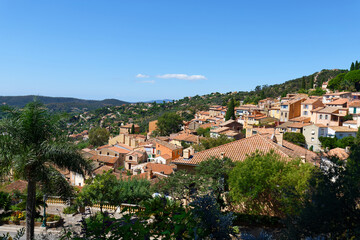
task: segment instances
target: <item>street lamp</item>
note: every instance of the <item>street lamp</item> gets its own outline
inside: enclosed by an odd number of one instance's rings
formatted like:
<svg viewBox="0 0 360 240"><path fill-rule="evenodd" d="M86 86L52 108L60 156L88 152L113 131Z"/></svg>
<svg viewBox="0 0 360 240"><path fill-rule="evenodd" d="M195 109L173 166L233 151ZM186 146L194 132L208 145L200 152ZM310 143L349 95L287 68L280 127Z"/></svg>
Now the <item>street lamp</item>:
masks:
<svg viewBox="0 0 360 240"><path fill-rule="evenodd" d="M43 199L44 203L44 207L43 205L44 210L43 215L43 222L41 226L42 227L46 227L46 204L47 196L45 193Z"/></svg>

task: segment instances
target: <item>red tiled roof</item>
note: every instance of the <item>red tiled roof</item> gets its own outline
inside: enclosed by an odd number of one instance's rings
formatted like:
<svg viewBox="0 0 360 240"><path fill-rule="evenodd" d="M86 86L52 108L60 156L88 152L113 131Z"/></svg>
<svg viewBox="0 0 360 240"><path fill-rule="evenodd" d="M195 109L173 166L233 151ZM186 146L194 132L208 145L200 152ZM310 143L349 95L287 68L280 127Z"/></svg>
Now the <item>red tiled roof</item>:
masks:
<svg viewBox="0 0 360 240"><path fill-rule="evenodd" d="M349 107L360 107L360 101L352 101L349 105Z"/></svg>
<svg viewBox="0 0 360 240"><path fill-rule="evenodd" d="M333 101L329 103L326 103L326 105L342 105L349 102L350 101L346 98L340 98L338 99Z"/></svg>
<svg viewBox="0 0 360 240"><path fill-rule="evenodd" d="M122 153L125 154L130 152L131 151L115 146L111 146L113 147L109 147L108 149L114 151L118 153Z"/></svg>
<svg viewBox="0 0 360 240"><path fill-rule="evenodd" d="M22 192L24 192L26 190L27 186L27 181L21 180L16 180L16 181L11 183L3 188L7 192L11 192L15 190Z"/></svg>
<svg viewBox="0 0 360 240"><path fill-rule="evenodd" d="M174 172L174 168L176 168L176 165L172 166L163 164L153 163L149 163L147 164L146 165L146 169L144 170L152 170L153 174L155 172L162 173L168 175L172 174Z"/></svg>
<svg viewBox="0 0 360 240"><path fill-rule="evenodd" d="M221 153L225 153L225 157L229 157L233 161L243 161L249 154L253 153L258 150L264 152L269 152L270 150L274 150L274 152L287 159L305 156L308 161L313 161L317 156L316 154L306 149L290 143L284 140L283 141L283 147L275 143L270 139L264 137L260 135L253 135L253 136L222 145L214 148L209 149L196 153L189 159L179 158L174 160L173 163L178 164L192 165L196 165L212 156L217 157L221 157Z"/></svg>
<svg viewBox="0 0 360 240"><path fill-rule="evenodd" d="M99 155L95 155L91 157L92 160L101 162L113 164L117 162L119 158L120 157L109 156Z"/></svg>
<svg viewBox="0 0 360 240"><path fill-rule="evenodd" d="M331 149L327 154L327 156L332 157L337 157L341 160L345 160L348 159L349 155L349 153L347 153L345 149L341 148L333 148L335 149Z"/></svg>

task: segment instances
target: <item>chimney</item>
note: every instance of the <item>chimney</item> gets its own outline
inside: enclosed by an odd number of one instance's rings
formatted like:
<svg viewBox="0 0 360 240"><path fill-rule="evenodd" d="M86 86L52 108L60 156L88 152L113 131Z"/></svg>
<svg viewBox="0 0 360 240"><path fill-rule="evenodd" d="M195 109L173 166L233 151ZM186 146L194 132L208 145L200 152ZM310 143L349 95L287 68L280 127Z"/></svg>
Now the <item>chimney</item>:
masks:
<svg viewBox="0 0 360 240"><path fill-rule="evenodd" d="M350 153L350 146L346 146L345 151L347 152L345 153Z"/></svg>
<svg viewBox="0 0 360 240"><path fill-rule="evenodd" d="M283 137L284 133L282 132L277 133L275 134L276 142L281 146L283 146Z"/></svg>
<svg viewBox="0 0 360 240"><path fill-rule="evenodd" d="M220 158L223 159L224 159L225 155L225 152L221 152L220 154Z"/></svg>
<svg viewBox="0 0 360 240"><path fill-rule="evenodd" d="M146 176L148 180L152 179L153 175L152 170L150 169L146 172L147 174L147 176Z"/></svg>
<svg viewBox="0 0 360 240"><path fill-rule="evenodd" d="M302 163L305 163L306 161L306 157L304 156L299 157L301 158Z"/></svg>
<svg viewBox="0 0 360 240"><path fill-rule="evenodd" d="M190 150L188 149L184 149L183 154L183 158L185 159L189 159L190 157Z"/></svg>

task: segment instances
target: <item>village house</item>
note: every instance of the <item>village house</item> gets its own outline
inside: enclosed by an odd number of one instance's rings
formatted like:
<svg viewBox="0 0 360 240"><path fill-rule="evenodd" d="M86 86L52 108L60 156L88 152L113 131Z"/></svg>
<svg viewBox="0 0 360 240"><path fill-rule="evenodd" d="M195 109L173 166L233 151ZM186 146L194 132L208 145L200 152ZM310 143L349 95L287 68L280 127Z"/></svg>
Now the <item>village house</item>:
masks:
<svg viewBox="0 0 360 240"><path fill-rule="evenodd" d="M301 103L306 100L303 98L299 98L301 99L295 99L287 101L281 103L280 108L280 122L286 122L290 119L301 116Z"/></svg>
<svg viewBox="0 0 360 240"><path fill-rule="evenodd" d="M132 151L126 154L125 159L124 166L126 170L132 170L133 166L135 166L141 163L147 162L148 159L147 156L146 152L137 150L133 151Z"/></svg>
<svg viewBox="0 0 360 240"><path fill-rule="evenodd" d="M215 157L222 158L227 157L235 162L244 160L248 155L257 151L266 152L273 151L289 161L298 158L315 165L319 159L316 153L313 152L284 140L283 139L283 135L280 133L268 138L260 135L255 135L232 142L196 153L190 156L185 155L174 160L172 162L177 165L177 170L184 170L194 172L197 165L211 157Z"/></svg>
<svg viewBox="0 0 360 240"><path fill-rule="evenodd" d="M309 98L307 99L301 103L301 116L304 117L311 117L311 111L317 108L321 107L325 106L324 105L321 100L322 99L316 98Z"/></svg>
<svg viewBox="0 0 360 240"><path fill-rule="evenodd" d="M344 118L347 114L347 109L343 109L336 107L331 107L325 106L327 107L320 107L316 109L312 110L312 122L316 124L322 124L326 126L342 126L342 123Z"/></svg>
<svg viewBox="0 0 360 240"><path fill-rule="evenodd" d="M348 136L356 137L356 135L358 130L350 127L342 126L329 126L328 129L328 137L336 137L337 139L341 139Z"/></svg>
<svg viewBox="0 0 360 240"><path fill-rule="evenodd" d="M228 107L218 105L214 105L209 107L209 115L210 117L223 116L225 115L227 108Z"/></svg>
<svg viewBox="0 0 360 240"><path fill-rule="evenodd" d="M280 119L281 114L280 113L280 108L279 106L275 106L270 108L268 113L270 117L277 118L275 119Z"/></svg>
<svg viewBox="0 0 360 240"><path fill-rule="evenodd" d="M321 149L321 142L319 141L319 137L327 137L328 133L328 129L327 126L320 124L312 124L303 127L303 134L305 138L306 144L308 149L312 148L314 150L312 151L319 152Z"/></svg>
<svg viewBox="0 0 360 240"><path fill-rule="evenodd" d="M172 160L182 156L182 152L183 148L184 147L176 145L165 141L157 139L155 139L156 150L156 154L155 157L158 157L166 154L170 156Z"/></svg>
<svg viewBox="0 0 360 240"><path fill-rule="evenodd" d="M346 98L350 99L352 96L351 92L336 92L334 93L327 93L323 95L323 97L322 101L324 104L329 103L334 100L341 98Z"/></svg>
<svg viewBox="0 0 360 240"><path fill-rule="evenodd" d="M343 126L352 128L357 129L358 129L359 125L358 126L358 121L356 120L350 120L343 122Z"/></svg>
<svg viewBox="0 0 360 240"><path fill-rule="evenodd" d="M132 127L134 125L134 127L135 133L139 133L140 131L140 126L136 124L125 124L127 125L124 125L120 126L120 134L122 133L126 134L127 133L131 133Z"/></svg>
<svg viewBox="0 0 360 240"><path fill-rule="evenodd" d="M326 103L326 106L333 107L342 108L346 108L348 107L349 99L345 98L340 98L338 99L337 99L328 103Z"/></svg>
<svg viewBox="0 0 360 240"><path fill-rule="evenodd" d="M182 143L189 144L198 144L200 140L200 137L192 134L184 133L179 133L181 134L176 134L170 135L170 143L173 144L180 146L182 146Z"/></svg>
<svg viewBox="0 0 360 240"><path fill-rule="evenodd" d="M147 138L146 136L139 134L120 133L120 134L114 137L109 139L108 143L110 144L108 145L116 145L118 144L130 146L132 148L136 148L138 147L140 143L142 143L146 142Z"/></svg>
<svg viewBox="0 0 360 240"><path fill-rule="evenodd" d="M358 100L356 100L349 103L349 114L351 114L352 115L354 120L356 120L360 114L360 101Z"/></svg>

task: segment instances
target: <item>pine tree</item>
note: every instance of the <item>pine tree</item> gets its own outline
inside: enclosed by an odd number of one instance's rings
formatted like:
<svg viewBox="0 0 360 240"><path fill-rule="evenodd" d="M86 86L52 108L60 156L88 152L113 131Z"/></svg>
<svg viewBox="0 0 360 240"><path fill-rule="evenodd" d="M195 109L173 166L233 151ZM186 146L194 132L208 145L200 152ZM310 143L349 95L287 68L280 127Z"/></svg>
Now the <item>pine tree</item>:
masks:
<svg viewBox="0 0 360 240"><path fill-rule="evenodd" d="M311 79L310 88L313 88L314 86L314 76L312 76Z"/></svg>
<svg viewBox="0 0 360 240"><path fill-rule="evenodd" d="M229 102L227 111L225 117L225 121L229 120L230 119L236 120L235 119L235 102L233 98L229 101Z"/></svg>
<svg viewBox="0 0 360 240"><path fill-rule="evenodd" d="M133 123L131 129L131 134L135 134L135 127Z"/></svg>
<svg viewBox="0 0 360 240"><path fill-rule="evenodd" d="M355 65L353 61L351 64L350 71L356 70L355 69Z"/></svg>

